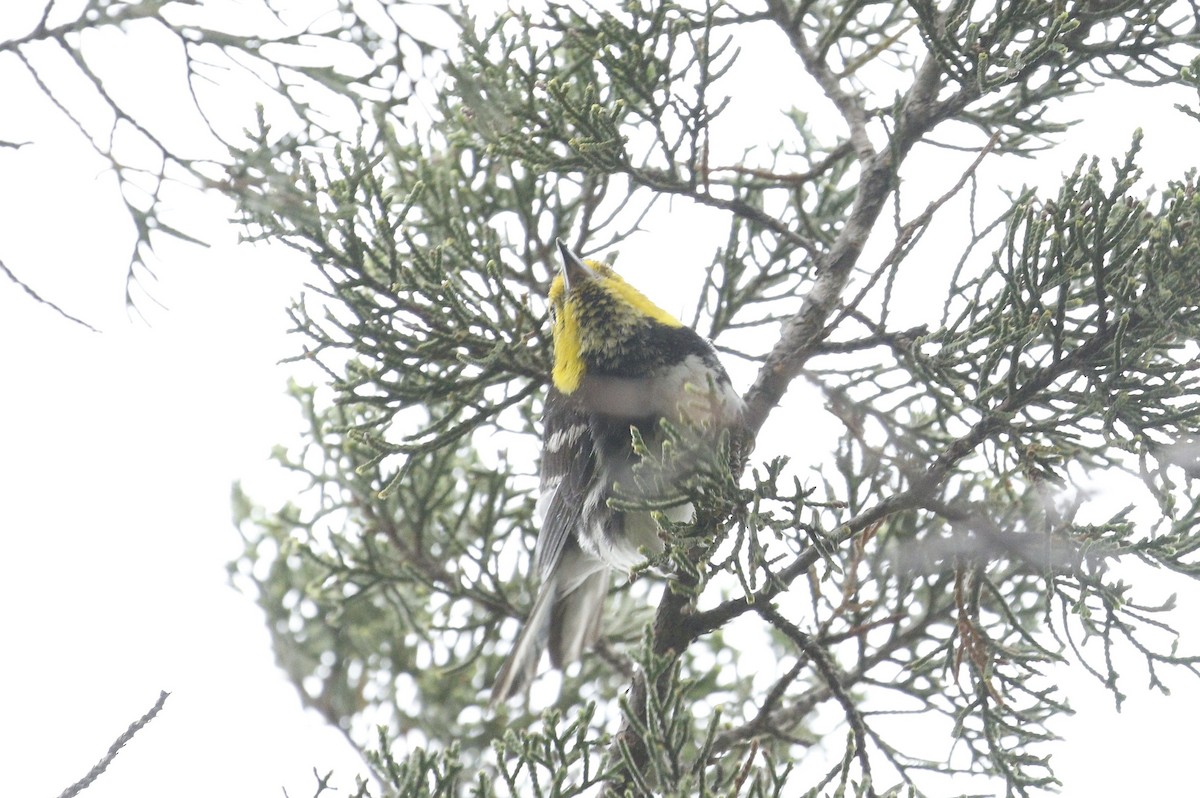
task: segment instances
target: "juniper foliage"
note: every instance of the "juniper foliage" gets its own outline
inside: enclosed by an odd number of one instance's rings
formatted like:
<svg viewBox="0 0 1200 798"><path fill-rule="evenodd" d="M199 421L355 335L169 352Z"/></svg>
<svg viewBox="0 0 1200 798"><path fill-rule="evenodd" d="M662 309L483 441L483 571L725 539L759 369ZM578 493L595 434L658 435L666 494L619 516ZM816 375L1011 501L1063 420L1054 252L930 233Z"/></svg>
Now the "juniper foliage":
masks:
<svg viewBox="0 0 1200 798"><path fill-rule="evenodd" d="M1154 599L1157 574L1197 575L1200 415L1196 365L1200 320L1200 200L1193 171L1155 192L1139 183L1139 137L1122 158L1084 158L1053 192L1018 187L994 218L980 218L981 170L1054 147L1071 128L1052 111L1066 97L1107 84L1196 86L1197 7L1191 2L768 1L759 11L732 4L625 3L618 11L565 2L483 21L454 16L461 35L428 126L383 113L357 144L324 150L274 143L265 130L242 156L244 221L253 234L306 251L323 276L291 311L327 386L293 389L309 420L304 446L277 455L311 485L292 505L270 511L238 498L247 552L232 568L255 585L281 661L303 696L366 753L378 784L360 783L358 795L880 795L982 791L1034 796L1054 787L1052 721L1071 710L1054 668L1078 662L1122 701L1122 652L1138 656L1156 689L1200 660L1180 653L1171 604ZM841 437L807 472L786 458L749 455L744 470L703 469L686 487L700 508L695 523L670 530L675 545L632 583L615 585L600 651L539 693L543 713L485 708L487 691L532 596L536 435L551 353L544 300L559 236L594 254L634 245L665 200L703 211L722 240L705 272L693 322L758 371L747 393L750 448L799 376L823 395L828 416L794 426L793 451L806 447L806 428L833 418ZM733 162L714 155L744 50L778 45L780 100L830 108L841 127L785 106L795 130L783 141L758 140ZM1144 497L1099 519L1083 485L1098 474L1130 474L1144 484ZM967 151L958 180L931 194L915 159L948 141ZM951 214L970 231L958 251L928 244ZM916 285L928 298L937 272L948 276L921 320L899 298Z"/></svg>

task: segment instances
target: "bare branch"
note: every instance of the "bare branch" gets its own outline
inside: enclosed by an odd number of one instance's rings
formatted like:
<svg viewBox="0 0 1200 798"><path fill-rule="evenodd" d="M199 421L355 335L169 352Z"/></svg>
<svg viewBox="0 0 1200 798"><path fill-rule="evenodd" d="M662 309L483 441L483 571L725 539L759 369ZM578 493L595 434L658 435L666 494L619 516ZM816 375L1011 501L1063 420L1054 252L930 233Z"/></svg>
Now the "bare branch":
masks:
<svg viewBox="0 0 1200 798"><path fill-rule="evenodd" d="M73 798L91 785L100 775L104 773L120 751L141 729L154 719L162 708L170 694L163 690L155 703L142 717L137 720L113 742L107 752L85 776L62 792L58 798Z"/></svg>

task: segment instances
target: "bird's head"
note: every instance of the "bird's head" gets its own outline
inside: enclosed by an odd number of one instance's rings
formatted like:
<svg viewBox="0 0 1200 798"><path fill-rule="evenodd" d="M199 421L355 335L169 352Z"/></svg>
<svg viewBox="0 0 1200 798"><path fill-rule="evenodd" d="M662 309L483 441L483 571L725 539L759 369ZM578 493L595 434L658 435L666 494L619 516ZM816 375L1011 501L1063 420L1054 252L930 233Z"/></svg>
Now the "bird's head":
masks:
<svg viewBox="0 0 1200 798"><path fill-rule="evenodd" d="M683 323L657 306L613 271L608 265L592 260L582 260L559 241L558 245L563 261L560 273L554 278L549 293L553 322L552 328L555 357L552 376L555 387L566 395L574 392L589 371L607 372L614 366L628 361L629 352L638 346L639 339L652 327L680 328Z"/></svg>

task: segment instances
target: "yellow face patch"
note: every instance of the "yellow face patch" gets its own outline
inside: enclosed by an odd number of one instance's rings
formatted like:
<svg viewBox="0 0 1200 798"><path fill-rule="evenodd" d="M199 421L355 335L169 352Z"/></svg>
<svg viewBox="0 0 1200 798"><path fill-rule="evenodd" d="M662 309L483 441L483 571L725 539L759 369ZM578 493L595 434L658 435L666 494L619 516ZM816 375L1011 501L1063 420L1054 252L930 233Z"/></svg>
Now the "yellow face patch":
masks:
<svg viewBox="0 0 1200 798"><path fill-rule="evenodd" d="M575 303L566 300L564 296L565 290L563 278L560 274L553 281L550 293L550 299L555 312L552 332L554 343L554 362L552 377L555 386L565 394L570 394L580 386L585 369L581 349L581 341Z"/></svg>
<svg viewBox="0 0 1200 798"><path fill-rule="evenodd" d="M653 322L669 327L682 327L681 321L657 306L603 263L588 260L584 262L592 274L590 279L575 280L568 292L562 275L557 275L551 285L549 298L554 314L553 333L555 356L552 378L555 386L566 395L578 389L586 372L585 354L617 347L638 327Z"/></svg>

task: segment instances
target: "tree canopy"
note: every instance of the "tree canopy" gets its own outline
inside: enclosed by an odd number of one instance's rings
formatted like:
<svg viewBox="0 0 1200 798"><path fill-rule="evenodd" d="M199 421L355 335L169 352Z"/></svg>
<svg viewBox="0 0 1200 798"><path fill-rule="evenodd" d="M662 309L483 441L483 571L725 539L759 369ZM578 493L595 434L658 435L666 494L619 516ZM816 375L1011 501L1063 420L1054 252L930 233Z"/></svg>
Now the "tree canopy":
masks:
<svg viewBox="0 0 1200 798"><path fill-rule="evenodd" d="M1127 151L1081 159L1054 190L982 183L986 165L1042 157L1072 133L1056 109L1071 97L1111 85L1196 91L1200 10L1193 2L825 0L669 4L646 1L611 7L562 1L476 19L450 10L453 46L391 47L407 30L347 5L330 35L388 54L362 83L357 135L290 137L261 122L213 184L235 197L249 238L283 242L307 254L322 276L290 311L324 384L292 386L309 422L301 446L281 446L276 458L310 487L285 507L265 508L240 493L235 501L247 552L231 569L265 609L280 663L305 699L365 753L379 784L359 784L358 795L737 795L1038 794L1055 786L1053 721L1070 709L1053 667L1075 662L1123 701L1121 652L1136 654L1155 689L1199 664L1174 633L1173 603L1156 593L1161 573L1196 577L1199 542L1200 199L1191 163L1156 190L1139 181L1140 133ZM613 257L628 280L689 286L687 321L713 339L747 389L746 456L686 486L698 508L695 523L669 527L667 553L612 590L602 645L576 669L539 679L530 706L487 710L487 692L532 597L538 419L552 355L544 301L559 236L592 257ZM694 218L708 261L685 261L656 236L669 210ZM751 95L786 125L746 129L747 86L768 87ZM1112 510L1089 486L1102 477L1119 481L1131 499ZM1178 125L1200 122L1195 96L1179 108ZM749 75L739 66L765 52L771 68Z"/></svg>
<svg viewBox="0 0 1200 798"><path fill-rule="evenodd" d="M337 151L246 151L245 222L258 234L307 251L326 279L292 313L334 392L295 389L311 421L304 448L280 452L280 462L311 479L310 493L273 513L245 506L247 556L284 665L308 700L366 750L389 794L581 794L603 782L608 794L863 794L1003 789L1018 796L1053 787L1051 722L1069 703L1048 668L1076 660L1122 700L1114 647L1137 651L1158 688L1173 668L1196 672L1198 660L1177 651L1169 607L1141 597L1146 569L1196 575L1198 400L1195 363L1200 307L1195 171L1151 193L1138 184L1139 139L1110 165L1086 158L1049 194L1010 185L1010 201L988 218L973 201L982 161L1037 156L1069 133L1054 104L1110 82L1195 85L1196 9L1188 3L1017 3L906 3L626 4L612 11L567 2L481 21L457 15L460 34L426 125L389 117ZM487 712L485 694L530 596L537 420L550 354L544 297L557 236L604 255L651 236L664 199L721 230L708 263L619 261L627 276L697 274L694 324L756 373L746 395L752 440L774 417L798 377L821 393L823 412L784 420L788 450L804 451L807 426L836 422L840 436L831 451L804 453L813 471L777 455L689 487L702 508L694 524L670 530L675 546L636 579L615 588L602 648L556 686L545 676L530 708ZM738 57L761 46L779 52L768 82L792 131L727 147ZM1146 496L1098 519L1085 484L1110 471L1139 477ZM944 185L913 162L935 146L961 167ZM951 213L970 230L953 251L930 240ZM925 297L914 325L912 307L898 307L916 292Z"/></svg>

